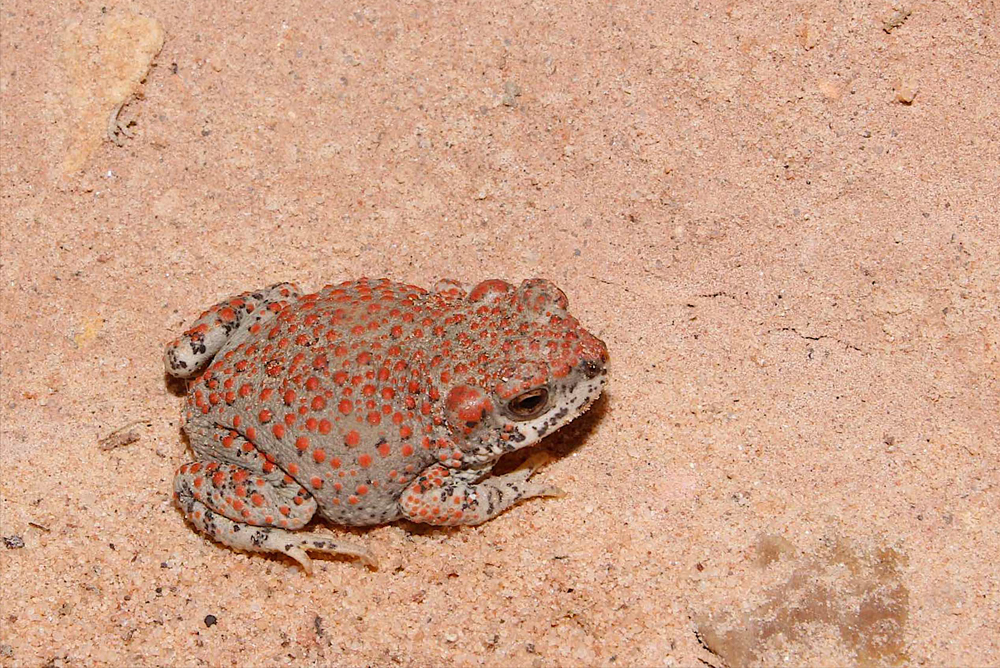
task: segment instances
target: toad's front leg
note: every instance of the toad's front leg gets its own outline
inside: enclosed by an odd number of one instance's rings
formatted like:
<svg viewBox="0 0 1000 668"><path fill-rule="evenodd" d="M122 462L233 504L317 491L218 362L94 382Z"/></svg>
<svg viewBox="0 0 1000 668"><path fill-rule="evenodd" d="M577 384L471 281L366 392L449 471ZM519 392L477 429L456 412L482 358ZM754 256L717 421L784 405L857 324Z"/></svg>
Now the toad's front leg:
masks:
<svg viewBox="0 0 1000 668"><path fill-rule="evenodd" d="M539 460L530 458L523 466L505 475L482 478L490 469L459 470L448 468L439 464L430 467L414 480L400 497L400 507L406 518L416 522L440 525L477 525L491 519L522 500L535 497L551 497L562 496L564 492L553 486L529 481Z"/></svg>
<svg viewBox="0 0 1000 668"><path fill-rule="evenodd" d="M312 564L307 552L354 556L373 568L377 567L376 562L366 550L332 540L329 535L310 532L295 532L308 522L317 508L316 500L290 477L274 480L239 466L211 461L202 461L182 465L176 474L174 484L174 498L187 519L200 531L218 542L238 550L283 553L298 561L307 573L311 574Z"/></svg>

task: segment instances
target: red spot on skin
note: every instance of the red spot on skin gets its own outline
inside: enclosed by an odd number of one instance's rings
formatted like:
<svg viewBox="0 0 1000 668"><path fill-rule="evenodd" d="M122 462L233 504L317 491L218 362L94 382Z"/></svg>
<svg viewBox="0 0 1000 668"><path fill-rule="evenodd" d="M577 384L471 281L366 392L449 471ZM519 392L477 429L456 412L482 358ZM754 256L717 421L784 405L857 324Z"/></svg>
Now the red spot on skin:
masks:
<svg viewBox="0 0 1000 668"><path fill-rule="evenodd" d="M383 458L388 457L391 453L391 447L387 442L383 442L377 448L379 453Z"/></svg>
<svg viewBox="0 0 1000 668"><path fill-rule="evenodd" d="M342 399L338 405L338 409L341 414L347 415L351 413L353 409L353 404L350 400L346 399Z"/></svg>
<svg viewBox="0 0 1000 668"><path fill-rule="evenodd" d="M318 389L320 384L318 378L314 377L309 377L306 381L305 386L308 391L314 391Z"/></svg>
<svg viewBox="0 0 1000 668"><path fill-rule="evenodd" d="M332 429L332 425L330 421L326 419L320 420L318 429L320 434L328 434Z"/></svg>
<svg viewBox="0 0 1000 668"><path fill-rule="evenodd" d="M341 464L341 460L339 458L335 457L333 458L332 458L330 462L331 468L336 469L340 468Z"/></svg>
<svg viewBox="0 0 1000 668"><path fill-rule="evenodd" d="M289 389L284 392L283 397L283 402L287 405L292 405L296 397L296 393L292 390Z"/></svg>
<svg viewBox="0 0 1000 668"><path fill-rule="evenodd" d="M250 496L251 503L255 506L259 507L263 506L265 501L264 497L260 494L255 492Z"/></svg>
<svg viewBox="0 0 1000 668"><path fill-rule="evenodd" d="M261 423L266 423L270 421L272 416L271 411L265 409L259 412L258 419Z"/></svg>
<svg viewBox="0 0 1000 668"><path fill-rule="evenodd" d="M358 463L362 468L366 468L370 466L372 462L371 456L367 454L361 454L358 459Z"/></svg>
<svg viewBox="0 0 1000 668"><path fill-rule="evenodd" d="M401 451L404 456L411 456L414 452L413 446L408 443L403 445Z"/></svg>
<svg viewBox="0 0 1000 668"><path fill-rule="evenodd" d="M310 481L311 486L315 489L321 489L323 485L322 479L317 476L313 476Z"/></svg>
<svg viewBox="0 0 1000 668"><path fill-rule="evenodd" d="M299 436L295 442L295 447L299 452L303 452L308 449L310 444L308 436Z"/></svg>
<svg viewBox="0 0 1000 668"><path fill-rule="evenodd" d="M312 409L316 411L320 411L324 409L326 404L326 399L322 396L318 395L313 398L311 405Z"/></svg>
<svg viewBox="0 0 1000 668"><path fill-rule="evenodd" d="M378 425L381 421L381 415L375 411L370 411L367 417L367 421L373 425Z"/></svg>
<svg viewBox="0 0 1000 668"><path fill-rule="evenodd" d="M285 432L285 428L283 424L277 424L272 427L272 431L275 437L279 439L283 438Z"/></svg>
<svg viewBox="0 0 1000 668"><path fill-rule="evenodd" d="M290 475L293 476L297 475L299 472L299 468L297 464L293 463L288 465L287 470ZM287 480L286 483L292 482L292 480Z"/></svg>

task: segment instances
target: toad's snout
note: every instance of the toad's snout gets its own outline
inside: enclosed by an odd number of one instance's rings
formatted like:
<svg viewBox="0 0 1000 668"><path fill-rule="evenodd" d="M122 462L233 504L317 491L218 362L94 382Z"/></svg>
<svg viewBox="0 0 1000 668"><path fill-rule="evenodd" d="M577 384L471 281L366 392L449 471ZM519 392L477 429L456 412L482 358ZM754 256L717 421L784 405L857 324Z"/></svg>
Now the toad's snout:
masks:
<svg viewBox="0 0 1000 668"><path fill-rule="evenodd" d="M586 332L581 350L581 360L579 367L583 374L589 379L595 378L605 373L606 367L609 360L609 353L606 345L603 341Z"/></svg>

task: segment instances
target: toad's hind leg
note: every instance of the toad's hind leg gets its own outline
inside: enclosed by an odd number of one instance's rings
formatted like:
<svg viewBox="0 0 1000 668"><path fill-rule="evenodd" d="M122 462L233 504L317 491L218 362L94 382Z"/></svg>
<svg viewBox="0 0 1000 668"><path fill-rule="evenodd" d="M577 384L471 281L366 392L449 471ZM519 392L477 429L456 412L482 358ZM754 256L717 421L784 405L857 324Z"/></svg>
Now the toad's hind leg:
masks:
<svg viewBox="0 0 1000 668"><path fill-rule="evenodd" d="M296 531L307 524L318 507L314 497L239 434L218 427L214 430L203 425L195 425L188 430L198 460L181 466L174 479L174 498L186 518L200 531L218 542L238 550L283 553L297 560L308 574L313 569L308 551L357 557L370 566L376 567L374 559L363 549L336 541L326 533Z"/></svg>
<svg viewBox="0 0 1000 668"><path fill-rule="evenodd" d="M246 292L229 298L213 306L201 315L189 329L167 346L164 358L166 370L170 375L180 378L190 378L205 368L217 352L225 346L233 347L248 335L259 330L268 319L287 305L287 301L299 295L299 289L292 283L279 283L260 290Z"/></svg>

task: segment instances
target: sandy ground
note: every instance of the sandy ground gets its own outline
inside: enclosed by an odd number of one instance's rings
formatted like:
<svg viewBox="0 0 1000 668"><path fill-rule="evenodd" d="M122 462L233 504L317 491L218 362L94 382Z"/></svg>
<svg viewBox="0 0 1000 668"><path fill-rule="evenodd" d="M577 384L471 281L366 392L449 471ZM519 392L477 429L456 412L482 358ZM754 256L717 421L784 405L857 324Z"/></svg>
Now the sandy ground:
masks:
<svg viewBox="0 0 1000 668"><path fill-rule="evenodd" d="M999 493L1000 375L1000 15L996 2L713 2L372 2L54 3L6 0L0 8L2 119L2 417L0 665L503 665L1000 665ZM164 383L161 351L204 307L231 293L290 279L310 289L363 274L428 285L443 275L460 279L549 277L568 293L574 314L608 343L614 361L609 390L596 409L543 444L557 458L539 474L568 491L566 498L531 501L478 528L435 532L398 524L350 533L382 559L378 572L341 560L322 560L311 579L288 560L231 552L192 532L170 501L172 471L189 458L179 433L181 398ZM103 450L101 439L136 421L132 435ZM129 98L113 131L118 142L107 139L109 110Z"/></svg>

